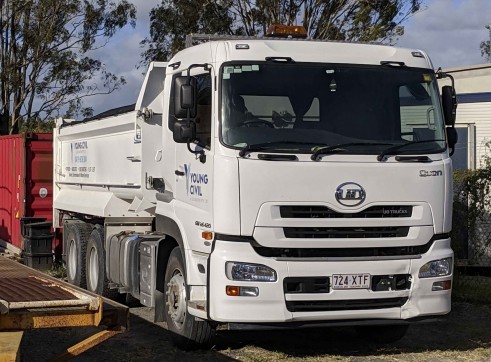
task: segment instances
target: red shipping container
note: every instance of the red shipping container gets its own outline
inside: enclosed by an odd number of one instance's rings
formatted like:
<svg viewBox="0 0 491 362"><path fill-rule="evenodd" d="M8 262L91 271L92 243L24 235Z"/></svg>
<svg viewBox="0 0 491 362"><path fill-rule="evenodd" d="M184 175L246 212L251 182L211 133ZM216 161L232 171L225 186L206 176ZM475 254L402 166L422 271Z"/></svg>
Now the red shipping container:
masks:
<svg viewBox="0 0 491 362"><path fill-rule="evenodd" d="M53 157L52 134L37 134L30 133L21 135L0 136L0 241L0 246L6 242L10 244L6 246L18 252L24 248L20 222L21 218L26 217L46 218L48 222L52 220L53 186L52 178L53 166Z"/></svg>

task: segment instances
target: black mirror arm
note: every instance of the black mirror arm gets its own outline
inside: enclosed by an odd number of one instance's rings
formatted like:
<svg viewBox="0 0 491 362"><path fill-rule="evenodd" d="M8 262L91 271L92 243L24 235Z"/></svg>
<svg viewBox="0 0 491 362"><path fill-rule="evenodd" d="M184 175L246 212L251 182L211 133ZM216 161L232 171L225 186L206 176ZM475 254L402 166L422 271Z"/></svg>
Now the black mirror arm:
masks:
<svg viewBox="0 0 491 362"><path fill-rule="evenodd" d="M436 72L435 71L436 77L437 79L450 78L451 82L452 88L455 89L455 83L454 78L451 74L443 72L441 67L440 66Z"/></svg>
<svg viewBox="0 0 491 362"><path fill-rule="evenodd" d="M206 162L206 155L203 149L197 150L192 150L190 145L192 141L191 139L188 139L187 144L187 148L189 152L195 154L202 164Z"/></svg>
<svg viewBox="0 0 491 362"><path fill-rule="evenodd" d="M452 145L451 143L449 146L449 150L448 154L451 158L452 157L455 151L455 149L456 143ZM452 126L453 129L456 129L454 128L456 127Z"/></svg>
<svg viewBox="0 0 491 362"><path fill-rule="evenodd" d="M457 133L454 125L451 126L446 128L447 140L449 148L449 156L451 156L453 155L455 151L455 147L458 141L458 135Z"/></svg>

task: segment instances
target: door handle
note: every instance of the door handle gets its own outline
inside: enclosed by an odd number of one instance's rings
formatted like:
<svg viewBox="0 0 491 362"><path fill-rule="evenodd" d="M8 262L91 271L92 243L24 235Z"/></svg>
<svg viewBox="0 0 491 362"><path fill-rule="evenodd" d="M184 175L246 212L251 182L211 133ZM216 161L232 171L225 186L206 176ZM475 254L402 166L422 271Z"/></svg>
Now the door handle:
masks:
<svg viewBox="0 0 491 362"><path fill-rule="evenodd" d="M132 162L141 162L140 156L127 156L126 159Z"/></svg>
<svg viewBox="0 0 491 362"><path fill-rule="evenodd" d="M175 170L175 175L180 176L184 176L185 174L183 171Z"/></svg>

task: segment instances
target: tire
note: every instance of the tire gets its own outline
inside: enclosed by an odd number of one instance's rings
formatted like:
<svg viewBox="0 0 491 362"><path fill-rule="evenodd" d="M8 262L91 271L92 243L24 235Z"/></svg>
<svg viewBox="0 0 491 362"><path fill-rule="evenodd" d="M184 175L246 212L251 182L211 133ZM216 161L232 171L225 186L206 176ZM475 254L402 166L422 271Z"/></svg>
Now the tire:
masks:
<svg viewBox="0 0 491 362"><path fill-rule="evenodd" d="M206 321L198 320L187 312L187 292L186 277L183 259L179 247L175 247L170 254L165 275L166 300L165 307L165 313L168 329L171 333L172 340L177 347L184 350L192 350L205 347L209 345L214 337L215 329Z"/></svg>
<svg viewBox="0 0 491 362"><path fill-rule="evenodd" d="M69 283L82 288L86 288L85 266L86 260L86 249L87 243L92 227L91 225L83 222L75 222L67 225L66 229L63 231L68 231L67 242L66 241L67 253L66 261L67 279Z"/></svg>
<svg viewBox="0 0 491 362"><path fill-rule="evenodd" d="M104 235L103 231L100 227L96 227L91 233L87 243L86 260L86 280L87 290L111 299L117 297L118 293L117 289L109 289L109 282L107 278L105 267L105 262L106 258L104 246Z"/></svg>
<svg viewBox="0 0 491 362"><path fill-rule="evenodd" d="M404 325L391 325L369 326L360 326L356 327L356 331L360 337L368 341L373 342L379 344L387 344L396 342L404 337L410 325L406 324Z"/></svg>

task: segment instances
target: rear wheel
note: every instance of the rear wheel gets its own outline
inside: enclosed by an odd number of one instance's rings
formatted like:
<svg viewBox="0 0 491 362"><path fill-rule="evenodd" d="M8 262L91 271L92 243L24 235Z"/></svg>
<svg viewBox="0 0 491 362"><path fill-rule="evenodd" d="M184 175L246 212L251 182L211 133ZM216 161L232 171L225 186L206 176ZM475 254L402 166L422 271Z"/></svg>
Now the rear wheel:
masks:
<svg viewBox="0 0 491 362"><path fill-rule="evenodd" d="M369 326L359 326L355 328L359 336L368 341L381 344L386 344L396 342L404 337L410 325L407 324L403 325L391 325Z"/></svg>
<svg viewBox="0 0 491 362"><path fill-rule="evenodd" d="M186 350L190 350L204 347L210 343L214 335L214 328L206 321L198 320L187 312L187 291L186 278L183 259L180 249L177 247L173 249L170 255L165 275L166 297L165 311L168 328L172 333L172 338L175 345L180 348Z"/></svg>
<svg viewBox="0 0 491 362"><path fill-rule="evenodd" d="M86 262L86 278L87 290L108 298L115 298L118 294L117 289L109 290L109 282L106 275L105 268L104 234L101 228L97 227L92 232L87 243Z"/></svg>
<svg viewBox="0 0 491 362"><path fill-rule="evenodd" d="M79 287L86 288L86 284L85 269L87 240L90 234L92 227L91 225L83 222L77 222L73 223L69 223L65 231L68 231L67 242L66 241L67 253L66 263L67 271L67 279L69 283Z"/></svg>

